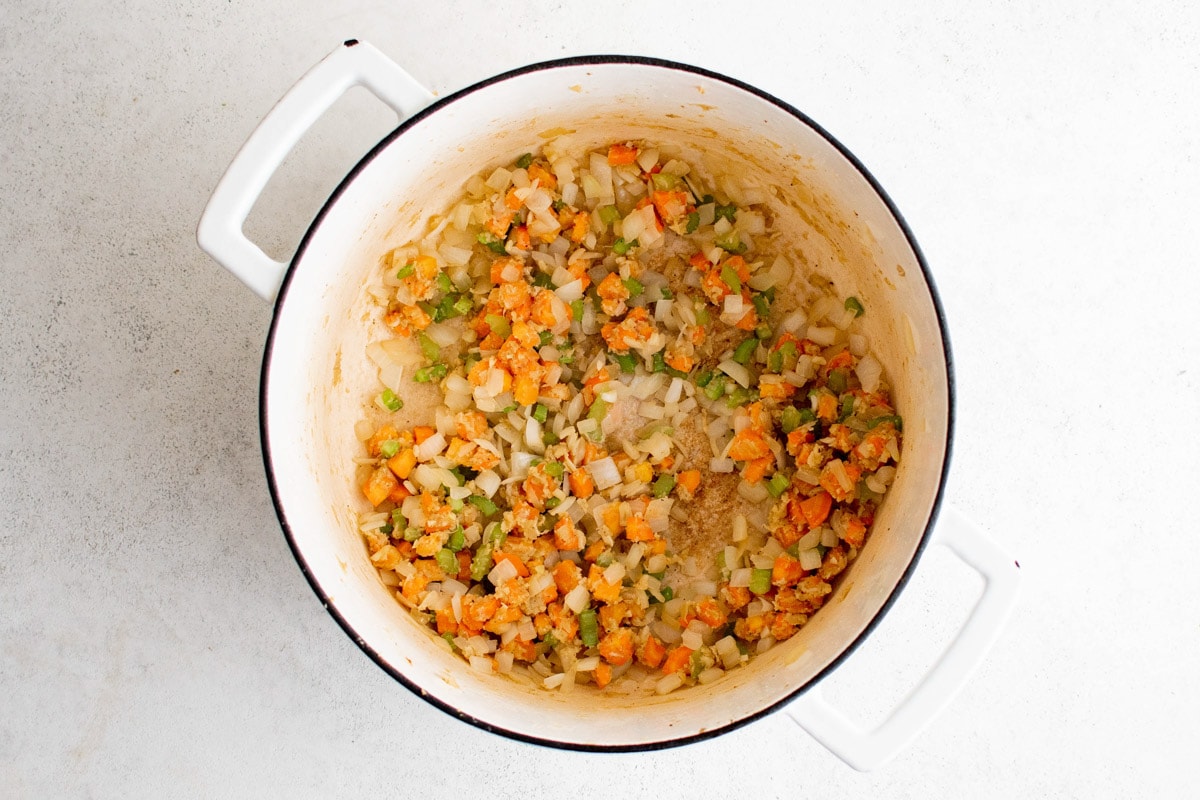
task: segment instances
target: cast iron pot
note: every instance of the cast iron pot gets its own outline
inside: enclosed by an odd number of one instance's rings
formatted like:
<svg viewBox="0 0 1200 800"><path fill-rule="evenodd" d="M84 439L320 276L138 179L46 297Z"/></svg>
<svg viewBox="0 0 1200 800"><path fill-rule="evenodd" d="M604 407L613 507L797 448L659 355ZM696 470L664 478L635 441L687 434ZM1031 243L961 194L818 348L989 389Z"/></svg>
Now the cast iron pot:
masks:
<svg viewBox="0 0 1200 800"><path fill-rule="evenodd" d="M199 225L198 240L203 249L276 307L261 372L262 443L270 488L283 529L300 567L328 611L371 659L420 697L467 722L516 739L582 750L640 750L696 741L781 709L844 760L861 770L878 766L894 755L951 699L992 644L1016 598L1015 562L955 513L939 508L951 450L953 391L950 352L943 314L926 264L909 230L881 187L843 146L795 108L757 89L709 71L655 59L604 56L546 62L505 73L438 100L387 58L365 43L349 40L305 75L256 128L217 187ZM799 633L714 683L659 696L623 696L580 686L572 693L550 692L473 670L409 617L371 567L354 518L361 508L352 461L361 446L352 433L366 399L378 391L376 372L364 356L367 343L381 334L366 288L385 249L421 236L430 215L447 209L469 176L510 161L554 135L568 135L582 149L629 138L669 142L719 154L735 169L769 187L776 223L841 296L856 295L870 311L860 322L887 371L906 431L899 473L878 514L871 537L821 610ZM868 635L904 587L921 553L932 541L948 546L985 579L984 593L949 649L886 721L873 730L860 730L821 697L819 682ZM273 261L243 235L242 224L273 172L312 123L352 86L364 86L396 111L402 122L349 173L320 211L289 264ZM405 398L411 419L431 419L433 399L413 393Z"/></svg>

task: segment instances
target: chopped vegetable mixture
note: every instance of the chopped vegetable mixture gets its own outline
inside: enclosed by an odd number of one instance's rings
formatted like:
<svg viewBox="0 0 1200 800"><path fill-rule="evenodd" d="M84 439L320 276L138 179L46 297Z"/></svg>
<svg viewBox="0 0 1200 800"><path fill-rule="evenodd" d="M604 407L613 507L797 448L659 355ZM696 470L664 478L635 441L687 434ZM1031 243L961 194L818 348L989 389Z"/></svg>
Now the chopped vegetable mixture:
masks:
<svg viewBox="0 0 1200 800"><path fill-rule="evenodd" d="M795 272L786 254L770 256L769 214L750 190L734 193L729 180L706 181L682 157L645 142L621 142L587 154L533 152L467 183L462 199L423 241L387 252L379 298L393 336L368 348L385 388L373 399L382 423L361 423L360 486L371 509L359 518L371 561L400 602L475 668L527 678L564 691L586 682L607 691L666 691L713 680L797 632L824 603L836 578L863 548L878 505L896 474L903 426L856 320L870 311L858 298L821 295L804 307L776 308L776 301ZM729 515L706 564L671 543L706 496L731 485L752 510ZM413 382L437 385L444 403L424 425L401 427L394 421Z"/></svg>

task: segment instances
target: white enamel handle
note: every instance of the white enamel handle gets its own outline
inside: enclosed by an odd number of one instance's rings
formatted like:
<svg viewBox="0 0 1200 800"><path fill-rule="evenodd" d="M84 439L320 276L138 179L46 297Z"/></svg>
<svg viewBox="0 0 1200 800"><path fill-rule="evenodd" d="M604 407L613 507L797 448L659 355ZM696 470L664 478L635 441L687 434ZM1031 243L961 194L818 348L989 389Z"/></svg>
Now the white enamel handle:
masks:
<svg viewBox="0 0 1200 800"><path fill-rule="evenodd" d="M358 85L366 88L395 111L401 120L429 104L433 96L406 72L369 44L350 39L306 73L283 97L257 127L235 157L213 193L198 226L197 239L201 248L268 302L274 301L288 264L273 260L245 236L243 229L246 218L273 174L305 133L347 90Z"/></svg>
<svg viewBox="0 0 1200 800"><path fill-rule="evenodd" d="M926 675L885 721L873 730L863 730L823 698L819 685L807 691L788 706L785 713L832 752L855 769L866 771L882 766L908 745L918 733L948 705L981 661L1000 633L1016 601L1019 578L1019 565L957 511L943 507L936 524L932 544L946 546L968 565L980 573L985 582L982 594L962 629Z"/></svg>

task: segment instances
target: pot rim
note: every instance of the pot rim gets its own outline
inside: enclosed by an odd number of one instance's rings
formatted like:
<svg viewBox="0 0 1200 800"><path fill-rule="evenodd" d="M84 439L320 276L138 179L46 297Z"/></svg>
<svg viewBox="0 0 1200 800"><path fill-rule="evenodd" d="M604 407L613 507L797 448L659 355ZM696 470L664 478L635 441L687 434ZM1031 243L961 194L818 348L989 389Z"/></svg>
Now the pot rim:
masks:
<svg viewBox="0 0 1200 800"><path fill-rule="evenodd" d="M305 578L327 612L359 648L380 668L418 697L451 716L486 731L518 741L569 751L618 753L662 750L703 741L743 727L780 709L830 674L865 641L891 608L911 578L927 544L941 508L953 448L955 413L955 385L952 354L943 306L926 261L909 226L885 190L861 162L829 132L794 106L750 84L704 68L660 58L614 54L574 56L544 61L509 70L477 82L438 99L406 119L361 158L335 188L307 228L285 272L273 309L262 361L259 392L260 442L270 496L289 548ZM888 209L913 251L930 294L939 330L947 374L947 432L941 472L927 522L907 567L879 610L853 640L825 668L775 702L741 718L711 729L663 740L633 744L592 744L560 741L515 731L480 719L432 695L385 660L351 625L316 579L299 548L279 496L271 454L267 420L267 398L270 387L270 368L281 309L289 293L293 271L328 212L354 179L369 166L376 156L412 126L458 99L498 83L533 72L588 65L632 65L682 71L721 82L765 100L815 131L857 170Z"/></svg>

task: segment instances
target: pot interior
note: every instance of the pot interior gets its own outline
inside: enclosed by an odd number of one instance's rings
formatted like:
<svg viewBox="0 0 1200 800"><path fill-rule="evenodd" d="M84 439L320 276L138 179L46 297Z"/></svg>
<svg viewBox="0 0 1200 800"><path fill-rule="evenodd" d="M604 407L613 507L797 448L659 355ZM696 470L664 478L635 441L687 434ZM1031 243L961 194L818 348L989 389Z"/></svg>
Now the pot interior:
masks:
<svg viewBox="0 0 1200 800"><path fill-rule="evenodd" d="M634 747L683 739L730 726L774 706L808 684L859 640L901 584L922 543L938 500L948 446L950 400L946 348L936 303L918 255L898 220L860 169L819 131L785 107L716 77L658 63L562 63L526 71L461 92L401 127L353 172L307 234L280 298L265 367L263 422L275 499L294 550L317 591L365 650L423 695L493 729L570 747ZM892 385L894 402L905 423L903 454L895 484L881 505L871 537L826 604L798 634L714 683L661 696L625 696L581 686L568 694L473 671L407 615L370 565L355 519L364 508L352 459L362 453L352 430L379 385L364 351L368 343L389 335L366 291L384 251L424 235L430 215L446 211L469 176L511 161L554 137L569 137L571 151L634 138L669 143L695 151L711 170L742 173L768 189L776 226L783 230L799 269L792 290L801 296L819 282L832 283L837 296L857 295L868 310L860 322ZM412 393L404 397L409 424L431 420L434 397Z"/></svg>

